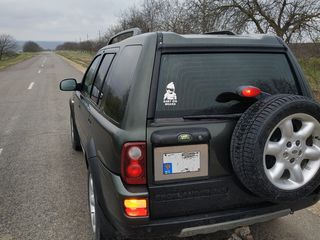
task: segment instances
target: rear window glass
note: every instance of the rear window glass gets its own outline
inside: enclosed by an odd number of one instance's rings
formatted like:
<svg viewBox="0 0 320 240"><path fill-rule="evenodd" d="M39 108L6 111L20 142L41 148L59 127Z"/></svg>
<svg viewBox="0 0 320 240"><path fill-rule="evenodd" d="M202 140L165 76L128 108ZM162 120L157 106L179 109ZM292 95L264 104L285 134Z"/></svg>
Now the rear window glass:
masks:
<svg viewBox="0 0 320 240"><path fill-rule="evenodd" d="M156 118L171 117L181 117L187 115L218 114L231 114L243 112L250 105L246 102L241 102L234 100L226 102L217 101L217 97L223 93L228 92L235 92L239 86L249 85L258 87L263 91L273 94L283 93L292 94L298 94L298 90L289 64L285 55L280 53L208 53L204 54L168 54L162 55L157 96L156 109Z"/></svg>

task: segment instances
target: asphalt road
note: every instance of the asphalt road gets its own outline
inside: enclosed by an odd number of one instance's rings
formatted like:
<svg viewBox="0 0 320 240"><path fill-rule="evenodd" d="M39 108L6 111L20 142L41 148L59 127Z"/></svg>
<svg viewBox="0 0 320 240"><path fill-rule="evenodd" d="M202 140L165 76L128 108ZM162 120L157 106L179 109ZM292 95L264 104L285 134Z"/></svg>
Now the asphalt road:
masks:
<svg viewBox="0 0 320 240"><path fill-rule="evenodd" d="M63 59L52 53L45 53L21 63L0 72L0 240L20 239L25 240L66 239L90 239L90 229L89 216L87 212L87 202L86 169L82 154L72 150L70 144L68 99L71 94L58 91L58 84L61 79L69 77L80 79L82 74ZM252 226L251 230L255 239L262 240L273 240L277 239L286 240L320 240L320 218L316 211L303 210L291 216L265 223ZM205 237L203 236L188 238L196 240L205 239L227 239L232 231L216 233Z"/></svg>

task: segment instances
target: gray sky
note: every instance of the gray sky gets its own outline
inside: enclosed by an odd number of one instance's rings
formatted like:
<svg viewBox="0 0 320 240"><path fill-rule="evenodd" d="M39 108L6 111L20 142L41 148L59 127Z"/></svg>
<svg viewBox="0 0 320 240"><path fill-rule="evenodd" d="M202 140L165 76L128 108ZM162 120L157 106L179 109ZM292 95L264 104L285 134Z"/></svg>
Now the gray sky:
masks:
<svg viewBox="0 0 320 240"><path fill-rule="evenodd" d="M99 29L103 34L108 27L116 22L117 18L124 9L135 4L139 4L142 0L0 0L0 33L6 33L11 35L18 40L73 41L86 40L88 33L89 39L98 38Z"/></svg>

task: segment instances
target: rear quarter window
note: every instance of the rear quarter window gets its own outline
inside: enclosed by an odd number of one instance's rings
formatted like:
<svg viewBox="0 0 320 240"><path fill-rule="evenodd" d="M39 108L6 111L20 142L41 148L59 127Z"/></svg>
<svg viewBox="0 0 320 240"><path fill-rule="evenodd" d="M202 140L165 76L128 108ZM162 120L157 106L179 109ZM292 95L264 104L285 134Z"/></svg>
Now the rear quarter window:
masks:
<svg viewBox="0 0 320 240"><path fill-rule="evenodd" d="M102 103L102 107L104 112L108 117L112 119L117 123L121 123L123 118L128 101L130 91L133 80L133 76L137 65L142 47L137 45L138 46L126 46L121 53L111 69L103 88L104 98Z"/></svg>
<svg viewBox="0 0 320 240"><path fill-rule="evenodd" d="M166 117L181 117L185 115L206 114L226 114L241 113L248 107L248 103L239 102L234 100L229 102L223 103L217 101L217 97L222 93L227 92L234 92L239 86L250 85L255 86L266 92L273 94L283 93L292 94L298 94L298 90L295 79L285 54L279 53L203 53L199 54L162 54L158 86L155 117L159 118Z"/></svg>

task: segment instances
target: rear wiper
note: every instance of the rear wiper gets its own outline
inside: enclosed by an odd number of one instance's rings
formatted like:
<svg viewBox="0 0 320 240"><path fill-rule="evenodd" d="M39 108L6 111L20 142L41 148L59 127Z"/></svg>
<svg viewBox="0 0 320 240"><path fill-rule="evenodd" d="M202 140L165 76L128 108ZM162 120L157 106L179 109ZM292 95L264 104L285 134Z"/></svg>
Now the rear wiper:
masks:
<svg viewBox="0 0 320 240"><path fill-rule="evenodd" d="M232 114L216 115L212 114L208 115L189 115L183 116L183 119L192 120L210 119L215 119L219 120L228 119L237 119L241 117L242 113L238 113L236 114Z"/></svg>

